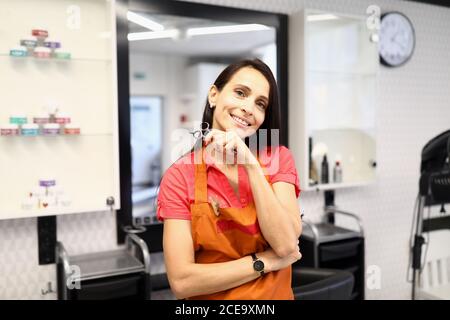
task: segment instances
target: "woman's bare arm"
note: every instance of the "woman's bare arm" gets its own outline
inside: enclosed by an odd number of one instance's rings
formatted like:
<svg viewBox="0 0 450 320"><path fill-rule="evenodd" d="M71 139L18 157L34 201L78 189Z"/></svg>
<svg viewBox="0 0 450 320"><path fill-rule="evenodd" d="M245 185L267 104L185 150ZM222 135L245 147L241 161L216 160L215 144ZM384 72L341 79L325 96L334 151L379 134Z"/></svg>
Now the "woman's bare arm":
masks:
<svg viewBox="0 0 450 320"><path fill-rule="evenodd" d="M243 163L248 175L255 204L257 212L258 220L262 233L264 237L276 253L281 257L289 256L292 252L296 250L296 244L301 232L300 212L298 206L294 187L291 183L281 182L274 183L273 189L265 177L262 169L255 156L245 144L243 139L233 130L226 132L214 129L209 132L205 138L206 148L207 153L214 151L215 155L219 154L219 161L222 154L225 158L227 164L233 163Z"/></svg>
<svg viewBox="0 0 450 320"><path fill-rule="evenodd" d="M170 285L176 297L180 299L199 295L210 294L233 288L253 280L260 276L258 272L254 271L252 263L252 258L248 256L228 262L204 264L195 263L195 258L191 228L191 223L189 220L169 219L165 219L164 224L164 237L163 241L165 262ZM258 256L265 264L265 271L268 272L278 270L287 266L300 259L300 255L299 251L285 258L278 257L270 248L269 250L259 253Z"/></svg>
<svg viewBox="0 0 450 320"><path fill-rule="evenodd" d="M295 193L295 189L293 185L285 182L280 182L274 183L272 187L267 181L261 168L258 164L246 166L257 212L258 220L263 235L270 245L280 257L284 257L295 251L297 241L302 231L300 213Z"/></svg>

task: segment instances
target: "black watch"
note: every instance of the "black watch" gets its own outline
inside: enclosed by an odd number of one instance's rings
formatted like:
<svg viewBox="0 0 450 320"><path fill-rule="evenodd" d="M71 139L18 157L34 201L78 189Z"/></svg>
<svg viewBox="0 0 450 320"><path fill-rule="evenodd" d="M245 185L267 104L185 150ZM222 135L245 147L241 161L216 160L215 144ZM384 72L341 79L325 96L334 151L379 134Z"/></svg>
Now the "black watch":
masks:
<svg viewBox="0 0 450 320"><path fill-rule="evenodd" d="M253 261L253 267L255 271L259 272L261 276L264 275L264 263L263 261L258 259L255 253L253 253L251 254Z"/></svg>

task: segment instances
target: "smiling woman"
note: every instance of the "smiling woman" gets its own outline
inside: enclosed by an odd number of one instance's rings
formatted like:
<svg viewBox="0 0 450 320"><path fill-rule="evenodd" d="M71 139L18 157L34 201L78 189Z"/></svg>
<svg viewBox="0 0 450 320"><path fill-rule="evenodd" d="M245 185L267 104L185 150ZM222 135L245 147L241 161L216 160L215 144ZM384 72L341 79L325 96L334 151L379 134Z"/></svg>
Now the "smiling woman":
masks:
<svg viewBox="0 0 450 320"><path fill-rule="evenodd" d="M219 88L214 85L211 88L209 94L209 103L211 108L216 108L213 120L213 127L223 131L235 127L240 137L244 138L254 133L260 127L264 120L268 100L269 100L267 92L270 92L270 84L262 73L252 67L246 67L239 70L225 86L219 92Z"/></svg>
<svg viewBox="0 0 450 320"><path fill-rule="evenodd" d="M300 192L295 164L289 149L271 140L268 145L252 148L251 144L245 142L265 131L280 133L278 91L275 79L269 67L259 59L237 61L224 69L210 88L203 115L203 122L213 129L203 139L199 139L192 151L173 164L165 173L160 186L157 209L158 218L164 222L164 254L169 282L176 297L182 299L293 299L291 284L291 264L301 258L298 245L298 238L301 232L301 223L297 199Z"/></svg>
<svg viewBox="0 0 450 320"><path fill-rule="evenodd" d="M243 60L230 65L223 70L209 90L208 96L204 110L202 122L209 124L211 128L225 131L229 130L234 131L238 134L241 139L247 138L255 134L257 130L264 129L269 131L275 136L280 133L280 112L278 92L276 81L270 69L265 63L258 59L252 60ZM268 134L268 145L276 146L278 141L270 139L272 135ZM259 139L258 134L255 139Z"/></svg>

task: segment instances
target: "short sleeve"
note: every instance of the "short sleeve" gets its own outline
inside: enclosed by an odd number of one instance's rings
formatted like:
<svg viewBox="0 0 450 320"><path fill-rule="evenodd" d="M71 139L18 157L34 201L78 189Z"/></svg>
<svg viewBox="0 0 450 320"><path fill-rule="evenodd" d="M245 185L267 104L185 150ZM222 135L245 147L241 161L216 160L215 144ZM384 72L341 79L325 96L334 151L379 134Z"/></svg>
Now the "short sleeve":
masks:
<svg viewBox="0 0 450 320"><path fill-rule="evenodd" d="M167 218L189 220L191 219L189 195L189 191L187 182L183 174L183 170L180 166L175 164L170 167L165 173L160 184L157 202L157 216L158 220L162 221Z"/></svg>
<svg viewBox="0 0 450 320"><path fill-rule="evenodd" d="M284 146L280 146L277 150L277 152L273 153L271 157L271 164L278 160L277 165L278 170L274 170L273 174L269 175L271 183L280 182L286 182L294 185L295 187L296 197L298 198L301 192L297 170L295 165L295 161L292 154L290 150Z"/></svg>

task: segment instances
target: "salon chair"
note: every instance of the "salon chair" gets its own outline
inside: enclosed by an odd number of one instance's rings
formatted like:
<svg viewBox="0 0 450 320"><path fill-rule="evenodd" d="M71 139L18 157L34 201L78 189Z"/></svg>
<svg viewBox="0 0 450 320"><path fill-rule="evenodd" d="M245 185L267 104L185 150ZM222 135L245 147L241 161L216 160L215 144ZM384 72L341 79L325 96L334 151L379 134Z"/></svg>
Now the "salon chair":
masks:
<svg viewBox="0 0 450 320"><path fill-rule="evenodd" d="M137 235L128 233L125 239L125 248L121 249L77 255L69 255L65 249L63 243L58 242L56 246L57 268L58 300L113 300L150 299L151 288L150 275L150 257L146 243Z"/></svg>
<svg viewBox="0 0 450 320"><path fill-rule="evenodd" d="M354 277L352 273L344 270L316 268L293 266L292 271L292 286L295 300L350 300L354 284Z"/></svg>
<svg viewBox="0 0 450 320"><path fill-rule="evenodd" d="M152 300L176 300L176 296L172 293L166 273L162 273L160 274L155 274L151 275L152 290L151 297Z"/></svg>
<svg viewBox="0 0 450 320"><path fill-rule="evenodd" d="M342 270L315 268L292 266L292 286L295 300L350 300L354 284L354 277L352 273ZM151 275L152 289L152 299L159 300L176 300L175 296L171 292L166 274Z"/></svg>

